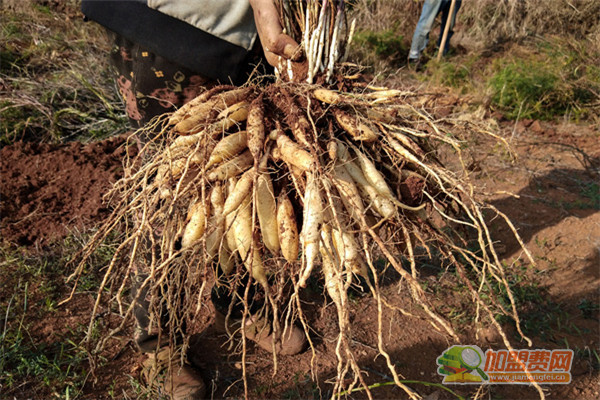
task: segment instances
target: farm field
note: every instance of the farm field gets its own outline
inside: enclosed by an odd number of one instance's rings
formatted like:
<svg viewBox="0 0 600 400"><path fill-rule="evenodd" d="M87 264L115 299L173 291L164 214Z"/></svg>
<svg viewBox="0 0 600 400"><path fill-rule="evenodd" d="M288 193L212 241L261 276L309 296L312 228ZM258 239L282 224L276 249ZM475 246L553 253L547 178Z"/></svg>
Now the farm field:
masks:
<svg viewBox="0 0 600 400"><path fill-rule="evenodd" d="M152 398L140 381L141 358L132 341L133 325L112 340L93 371L82 340L88 328L98 286L117 244L109 241L95 251L72 299L62 305L73 285L65 279L74 271L72 260L111 211L102 198L124 174L124 160L138 154L105 59L111 45L102 29L82 21L76 1L35 1L24 8L5 6L1 14L0 129L0 399L57 399ZM467 30L472 17L467 8L457 26L456 46L445 62L430 61L422 72L407 69L404 54L419 7L406 5L409 22L395 28L404 36L371 24L363 15L356 56L373 66L364 73L378 84L423 94L423 109L440 118L475 119L509 144L512 154L488 136L472 135L464 144L471 182L486 192L485 201L509 217L535 260L534 266L525 257L508 225L498 218L487 222L512 289L524 332L534 343L529 348L510 321L498 318L515 349L571 349L574 353L571 384L542 386L548 399L597 399L600 395L600 128L599 112L600 75L598 46L583 38L577 43L553 36L522 39L475 51ZM505 345L495 330L475 318L472 300L451 268L442 268L434 262L418 265L424 289L432 297L435 310L445 316L459 335L460 342L434 329L407 292L398 274L388 269L382 278L382 295L392 307L383 309L383 341L402 380L426 399L538 399L538 391L526 385L442 386L436 359L452 344L476 345L483 349L502 349ZM320 282L313 282L302 297L314 341L314 353L309 350L295 356L280 356L274 375L272 355L250 344L245 359L250 398L329 398L336 371L337 313ZM199 368L213 398L242 398L244 390L239 344L215 329L212 305L207 300L197 324L190 361ZM403 389L395 387L384 358L378 352L376 300L358 292L351 298L352 348L375 399L407 398ZM495 89L526 81L531 70L561 77L536 98L549 98L557 101L536 104L526 95L510 99ZM94 335L101 336L121 318L115 308L105 304L94 322ZM439 158L450 167L457 163L451 152L442 150ZM549 56L566 70L544 69ZM368 398L362 391L347 394L352 398ZM357 6L356 12L383 12ZM583 11L591 3L575 2ZM402 49L388 54L395 45Z"/></svg>

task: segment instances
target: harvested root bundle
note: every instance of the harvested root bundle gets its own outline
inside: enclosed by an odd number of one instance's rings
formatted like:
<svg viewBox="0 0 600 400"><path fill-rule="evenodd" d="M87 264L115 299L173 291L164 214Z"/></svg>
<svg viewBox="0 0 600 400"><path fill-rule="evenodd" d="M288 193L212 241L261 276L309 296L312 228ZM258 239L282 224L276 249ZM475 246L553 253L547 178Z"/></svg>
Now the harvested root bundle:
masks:
<svg viewBox="0 0 600 400"><path fill-rule="evenodd" d="M439 145L451 146L460 160L460 141L449 134L451 129L462 129L449 120L436 122L426 113L411 107L410 99L393 92L392 97L378 95L378 102L371 102L369 94L378 93L367 85L356 85L361 91L341 92L329 91L328 99L336 97L335 105L322 101L324 88L304 84L278 82L265 87L249 86L244 92L251 111L225 130L220 114L205 119L186 132L167 123L156 141L160 145L147 162L115 186L114 193L122 199L116 206L110 226L120 219L137 218L139 227L127 239L130 260L140 256L139 244L159 228L164 234L151 245L158 256L150 266L165 280L176 267L194 270L177 283L189 289L190 302L198 297L198 274L204 275L212 263L217 263L225 278L247 271L270 298L269 304L276 302L273 296L281 290L273 276L294 280L296 296L311 277L323 277L328 294L338 309L341 347L340 367L349 361L355 374L361 370L354 363L347 340L351 337L347 295L349 288L366 279L374 295L378 298L378 272L373 259L384 257L406 280L413 296L438 327L455 337L450 324L434 312L419 283L416 254L417 248L437 251L459 269L479 305L490 313L502 312L519 321L514 309L506 310L485 302L479 297L477 288L481 280L491 290L490 278L509 289L482 215L482 204L477 202L465 174L461 176L441 165L434 150ZM351 125L339 122L339 111L356 126L368 118L375 136L350 133ZM193 116L195 108L204 109L206 102L221 103L228 92L226 88L187 110ZM461 236L464 231L475 231L481 254L471 251ZM299 120L308 122L300 139L297 133ZM174 146L182 138L197 135L193 142ZM404 256L410 260L411 268L407 271L400 260ZM108 282L120 275L111 270ZM283 307L293 309L297 306L291 301ZM422 129L431 124L436 129ZM114 257L125 257L119 251Z"/></svg>
<svg viewBox="0 0 600 400"><path fill-rule="evenodd" d="M520 332L517 310L481 210L486 206L479 202L466 170L453 171L441 164L435 150L442 145L450 148L463 166L459 133L474 126L450 119L436 120L427 112L414 106L415 93L375 87L361 81L359 74L336 76L332 68L341 58L341 44L351 41L343 16L343 2L308 2L319 5L315 24L334 42L321 46L313 34L298 30L309 64L309 79L321 76L324 83L336 77L336 89L304 82L280 81L266 85L249 84L241 89L222 85L211 90L160 122L158 136L145 147L151 157L131 165L130 174L117 183L113 189L114 211L86 250L88 255L120 222L136 220L109 266L98 298L108 286L126 317L132 316L133 303L124 311L119 294L142 251L152 254L148 268L152 273L145 283L154 293L166 294L172 333L184 334L182 326L195 318L189 307L198 310L209 272L218 264L220 284L227 281L239 284L241 275L246 274L261 287L275 321L285 314L288 324L298 317L306 328L310 322L303 317L298 294L311 278L321 279L338 312L338 375L332 392L337 394L361 384L371 396L350 346L351 334L348 299L348 290L362 281L382 308L377 259L383 259L401 275L412 296L437 329L457 338L449 322L435 312L420 283L417 252L435 252L452 264L479 308L485 311L510 349L510 344L494 317L499 313L513 318ZM419 397L402 384L379 334L379 350L386 359L395 382L413 398ZM500 285L508 293L512 308L507 309L494 299L494 285ZM282 15L303 15L309 22L309 9L291 11L292 4L303 2L281 2ZM281 296L285 282L294 282L291 298ZM161 308L155 300L153 322L160 321ZM333 62L309 46L323 47ZM295 31L291 20L284 18L290 33ZM479 251L472 251L469 236L473 237ZM164 285L178 289L165 292ZM343 386L351 375L353 384ZM479 295L485 289L486 299Z"/></svg>

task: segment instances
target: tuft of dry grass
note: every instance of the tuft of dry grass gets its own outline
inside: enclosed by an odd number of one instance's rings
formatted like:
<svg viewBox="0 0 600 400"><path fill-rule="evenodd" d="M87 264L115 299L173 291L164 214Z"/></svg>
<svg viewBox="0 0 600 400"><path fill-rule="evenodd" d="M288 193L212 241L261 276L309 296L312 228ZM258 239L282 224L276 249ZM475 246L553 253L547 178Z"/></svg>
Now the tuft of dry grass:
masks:
<svg viewBox="0 0 600 400"><path fill-rule="evenodd" d="M406 36L412 32L420 15L422 6L422 2L415 1L389 0L376 0L372 1L356 1L351 16L357 20L357 27L362 30L367 30L375 32L384 31L393 28L398 32Z"/></svg>
<svg viewBox="0 0 600 400"><path fill-rule="evenodd" d="M600 36L600 2L593 0L576 0L572 1L556 0L507 0L503 1L489 0L465 1L461 9L459 19L470 38L488 46L508 41L518 41L528 37L550 35L560 35L580 39L588 39L592 42ZM598 47L598 40L594 42Z"/></svg>
<svg viewBox="0 0 600 400"><path fill-rule="evenodd" d="M555 35L569 36L578 39L588 39L592 41L600 36L600 2L593 0L575 0L571 1L557 0L480 0L478 1L464 1L458 14L457 30L462 31L470 39L487 46L506 41L517 41L532 36ZM351 14L356 18L358 31L363 30L376 32L394 29L410 41L422 8L423 1L379 0L356 1Z"/></svg>
<svg viewBox="0 0 600 400"><path fill-rule="evenodd" d="M354 41L350 49L350 58L355 62L367 67L369 71L377 74L386 75L392 73L404 64L414 28L419 17L421 9L421 4L414 1L386 1L377 0L373 1L356 1L350 10L349 17L356 19L356 32Z"/></svg>
<svg viewBox="0 0 600 400"><path fill-rule="evenodd" d="M114 81L108 65L109 42L104 31L95 24L85 24L75 1L52 4L57 10L38 2L30 2L15 9L5 8L0 15L0 107L0 143L7 144L17 140L62 141L77 139L86 140L114 135L125 131L127 121L123 112L121 102L114 87Z"/></svg>

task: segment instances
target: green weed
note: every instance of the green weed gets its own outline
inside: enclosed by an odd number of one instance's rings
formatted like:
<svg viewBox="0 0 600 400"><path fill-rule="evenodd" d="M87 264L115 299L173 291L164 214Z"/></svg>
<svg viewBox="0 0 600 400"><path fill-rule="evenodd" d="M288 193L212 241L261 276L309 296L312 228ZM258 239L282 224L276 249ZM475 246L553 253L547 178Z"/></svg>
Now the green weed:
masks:
<svg viewBox="0 0 600 400"><path fill-rule="evenodd" d="M538 198L533 201L536 203L546 204L553 207L568 210L576 209L585 210L585 209L600 210L600 185L594 182L589 182L577 181L579 192L579 198L573 201L568 201L561 199L556 200L543 197ZM541 186L538 190L539 193L543 193Z"/></svg>
<svg viewBox="0 0 600 400"><path fill-rule="evenodd" d="M593 103L597 101L600 81L591 56L579 49L575 49L556 42L543 42L538 47L539 52L520 57L499 59L493 64L494 73L488 81L488 85L492 92L491 101L493 107L503 112L508 119L531 119L550 120L564 115L576 120L591 115Z"/></svg>
<svg viewBox="0 0 600 400"><path fill-rule="evenodd" d="M587 353L587 358L589 361L591 368L596 371L600 371L600 356L598 353L597 349L591 349L587 348L583 350L577 348L577 357L584 358Z"/></svg>
<svg viewBox="0 0 600 400"><path fill-rule="evenodd" d="M378 58L393 58L398 59L402 52L406 52L406 48L403 44L403 37L393 30L390 29L379 32L365 31L358 33L355 38L356 42L358 46L368 46Z"/></svg>
<svg viewBox="0 0 600 400"><path fill-rule="evenodd" d="M501 68L490 80L489 83L493 91L492 102L495 106L503 110L508 118L513 119L527 118L532 119L550 119L557 115L563 115L568 110L568 101L559 93L560 89L558 86L559 78L554 72L549 69L545 63L534 61L517 60Z"/></svg>
<svg viewBox="0 0 600 400"><path fill-rule="evenodd" d="M397 68L399 64L407 58L408 50L404 42L403 36L393 28L377 32L368 30L364 30L357 33L354 38L353 51L362 64L376 66L376 70L380 70L392 68Z"/></svg>
<svg viewBox="0 0 600 400"><path fill-rule="evenodd" d="M584 298L579 302L578 307L582 314L584 318L591 319L597 318L598 314L600 311L600 305L597 303Z"/></svg>
<svg viewBox="0 0 600 400"><path fill-rule="evenodd" d="M472 62L461 62L457 60L445 61L438 62L431 60L427 65L427 74L421 76L421 80L427 80L437 84L462 89L463 94L467 92L470 86L471 74L471 68Z"/></svg>
<svg viewBox="0 0 600 400"><path fill-rule="evenodd" d="M310 375L306 373L303 374L299 372L294 375L292 379L294 387L289 389L284 392L282 398L287 400L291 400L311 398L321 398L320 391L316 383L312 380Z"/></svg>
<svg viewBox="0 0 600 400"><path fill-rule="evenodd" d="M69 289L65 285L64 279L69 270L66 266L88 238L82 235L72 235L37 254L30 254L25 250L6 243L0 243L0 267L3 272L3 278L0 282L0 385L3 395L19 397L25 388L27 394L42 393L62 398L78 398L89 376L89 354L82 344L87 330L87 320L72 323L69 327L58 323L65 308L57 307L58 302L66 297ZM109 243L95 254L76 292L96 291L99 285L98 272L102 266L106 266L115 250ZM94 326L93 334L100 335L101 326ZM98 361L100 365L106 361L99 357Z"/></svg>
<svg viewBox="0 0 600 400"><path fill-rule="evenodd" d="M35 313L35 304L29 304L29 286L26 282L23 286L17 287L4 312L4 327L0 337L0 385L7 395L24 383L34 386L44 386L56 393L65 393L69 397L74 398L76 393L80 392L87 378L87 373L84 367L87 363L87 352L79 343L82 332L78 332L80 338L68 336L60 338L50 343L46 343L34 338L34 334L26 321L30 319L29 313Z"/></svg>
<svg viewBox="0 0 600 400"><path fill-rule="evenodd" d="M600 210L600 184L592 182L587 183L582 183L580 190L581 196L588 200L590 204L588 206L593 209Z"/></svg>
<svg viewBox="0 0 600 400"><path fill-rule="evenodd" d="M157 396L151 392L147 386L143 385L139 380L129 375L129 384L133 392L133 396L131 398L139 400L148 399L153 399ZM111 398L119 399L128 398L121 393L120 395L112 397Z"/></svg>
<svg viewBox="0 0 600 400"><path fill-rule="evenodd" d="M518 265L507 271L506 278L514 299L515 306L519 314L522 330L525 335L538 337L544 340L555 340L557 332L568 332L572 333L578 329L570 321L570 317L562 305L553 301L548 294L547 288L540 285L534 277L528 277L524 266ZM496 299L507 311L512 307L505 285L493 281L492 285L494 293L500 294ZM515 323L511 319L503 315L498 315L497 320L501 323Z"/></svg>

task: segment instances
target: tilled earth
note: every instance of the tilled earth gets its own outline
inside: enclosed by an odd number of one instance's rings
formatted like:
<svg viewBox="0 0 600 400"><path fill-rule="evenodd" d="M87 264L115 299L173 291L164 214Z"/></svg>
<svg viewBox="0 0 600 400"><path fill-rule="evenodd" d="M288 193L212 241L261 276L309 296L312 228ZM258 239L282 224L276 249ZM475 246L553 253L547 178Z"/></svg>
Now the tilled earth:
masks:
<svg viewBox="0 0 600 400"><path fill-rule="evenodd" d="M18 142L0 149L0 183L2 198L0 205L0 231L3 237L16 244L26 246L45 245L68 234L72 230L92 226L106 216L108 211L103 202L102 198L114 182L122 176L123 172L122 164L128 150L124 145L126 138L118 137L109 140L87 144L78 142L62 145L45 144L26 142ZM131 153L136 147L129 147Z"/></svg>

